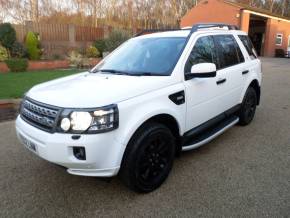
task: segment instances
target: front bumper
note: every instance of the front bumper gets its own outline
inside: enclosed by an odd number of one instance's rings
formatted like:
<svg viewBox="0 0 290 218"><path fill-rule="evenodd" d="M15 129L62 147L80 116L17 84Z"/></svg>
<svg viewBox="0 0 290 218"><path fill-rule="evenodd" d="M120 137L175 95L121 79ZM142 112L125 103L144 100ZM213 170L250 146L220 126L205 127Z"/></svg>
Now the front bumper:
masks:
<svg viewBox="0 0 290 218"><path fill-rule="evenodd" d="M114 136L114 131L100 134L83 135L77 140L72 139L72 134L48 133L38 129L25 122L19 115L16 121L16 130L18 138L22 142L23 137L29 141L36 145L36 150L34 153L40 157L48 161L65 167L70 174L85 176L110 177L115 175L119 172L120 165L124 150L124 145L117 141ZM84 147L86 151L86 160L80 160L75 157L73 153L73 147L80 147L78 146Z"/></svg>

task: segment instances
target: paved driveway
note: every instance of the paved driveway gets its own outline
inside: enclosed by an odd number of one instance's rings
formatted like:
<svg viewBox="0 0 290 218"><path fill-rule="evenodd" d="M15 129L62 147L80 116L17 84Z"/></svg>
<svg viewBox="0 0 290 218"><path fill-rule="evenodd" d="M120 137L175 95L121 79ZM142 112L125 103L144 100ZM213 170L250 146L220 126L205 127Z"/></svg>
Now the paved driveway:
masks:
<svg viewBox="0 0 290 218"><path fill-rule="evenodd" d="M70 175L60 168L40 159L24 149L16 140L13 122L0 123L0 217L73 217L114 216L147 216L226 217L290 217L290 59L263 59L264 78L261 105L258 109L254 122L248 127L235 127L205 146L193 151L185 153L176 160L172 173L166 183L155 192L145 195L136 194L129 191L115 178L109 181L92 178L79 177Z"/></svg>

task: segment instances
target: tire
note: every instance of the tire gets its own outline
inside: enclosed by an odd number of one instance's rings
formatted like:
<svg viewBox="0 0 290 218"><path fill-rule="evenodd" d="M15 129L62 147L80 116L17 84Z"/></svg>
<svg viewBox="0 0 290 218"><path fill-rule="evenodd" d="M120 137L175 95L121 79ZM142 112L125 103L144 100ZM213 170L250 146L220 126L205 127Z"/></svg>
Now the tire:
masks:
<svg viewBox="0 0 290 218"><path fill-rule="evenodd" d="M134 135L127 146L123 159L119 175L124 184L133 191L144 193L150 192L158 188L167 178L172 168L175 156L175 140L170 130L165 126L158 123L151 122L143 125Z"/></svg>
<svg viewBox="0 0 290 218"><path fill-rule="evenodd" d="M254 88L253 87L249 87L247 90L243 100L241 108L239 114L239 123L242 127L243 126L250 124L253 119L254 118L257 104L257 94Z"/></svg>

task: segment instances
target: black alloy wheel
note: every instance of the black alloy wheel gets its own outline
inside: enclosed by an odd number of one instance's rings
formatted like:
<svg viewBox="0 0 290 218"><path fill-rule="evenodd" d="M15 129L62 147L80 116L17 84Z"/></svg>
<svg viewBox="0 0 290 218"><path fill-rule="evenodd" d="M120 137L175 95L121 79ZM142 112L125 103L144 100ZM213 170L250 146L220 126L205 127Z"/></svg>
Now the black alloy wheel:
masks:
<svg viewBox="0 0 290 218"><path fill-rule="evenodd" d="M239 116L240 119L239 124L242 125L248 125L253 119L254 118L257 104L257 95L255 90L253 87L249 87L247 91L243 100Z"/></svg>
<svg viewBox="0 0 290 218"><path fill-rule="evenodd" d="M147 123L137 131L128 145L125 153L120 172L121 178L126 185L133 190L139 192L151 192L160 186L166 179L173 165L175 154L175 141L173 135L167 127L158 123Z"/></svg>

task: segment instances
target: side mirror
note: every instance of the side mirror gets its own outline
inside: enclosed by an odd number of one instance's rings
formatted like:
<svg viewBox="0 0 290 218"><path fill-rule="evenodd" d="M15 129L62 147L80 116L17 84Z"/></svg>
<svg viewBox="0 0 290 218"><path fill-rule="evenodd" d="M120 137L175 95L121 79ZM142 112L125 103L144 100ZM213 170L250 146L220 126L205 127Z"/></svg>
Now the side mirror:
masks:
<svg viewBox="0 0 290 218"><path fill-rule="evenodd" d="M191 71L190 73L186 74L186 79L199 78L205 78L216 77L216 65L212 63L199 63L201 64L196 64L192 66Z"/></svg>

